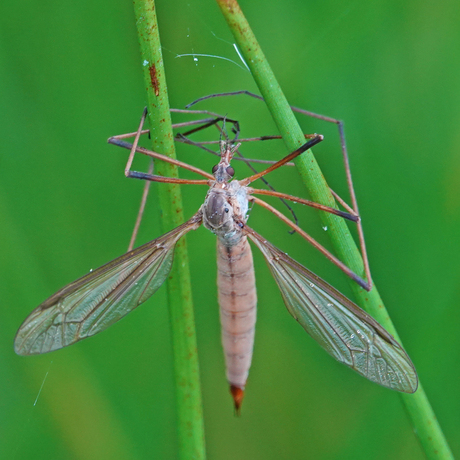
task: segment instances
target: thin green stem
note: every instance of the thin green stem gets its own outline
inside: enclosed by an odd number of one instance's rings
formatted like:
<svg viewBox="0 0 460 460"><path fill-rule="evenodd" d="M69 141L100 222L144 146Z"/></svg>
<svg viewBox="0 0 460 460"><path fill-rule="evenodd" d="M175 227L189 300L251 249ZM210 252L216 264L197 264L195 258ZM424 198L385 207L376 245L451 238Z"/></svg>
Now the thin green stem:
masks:
<svg viewBox="0 0 460 460"><path fill-rule="evenodd" d="M179 459L205 459L204 429L194 317L191 292L190 276L185 238L176 245L175 255L176 259L168 279L168 293L173 349L178 423ZM141 59L147 96L148 115L151 135L151 146L153 150L175 158L175 152L164 66L154 0L134 0L134 7L141 52ZM163 232L183 223L182 200L179 185L162 184L158 191L162 217ZM157 174L172 177L178 177L176 167L165 162L158 161L155 165Z"/></svg>
<svg viewBox="0 0 460 460"><path fill-rule="evenodd" d="M305 142L302 131L253 33L236 0L216 0L229 26L246 62L289 151L294 151ZM443 433L421 385L415 394L400 394L408 411L417 435L428 458L433 459L449 459L453 458ZM357 274L363 274L363 263L358 248L342 218L320 211L322 221L329 228L328 234L331 238L335 250L339 258ZM331 207L335 207L335 203L324 177L311 151L307 151L299 159L296 164L302 179L313 200ZM368 293L353 282L352 287L359 304L376 319L399 341L399 338L375 286Z"/></svg>

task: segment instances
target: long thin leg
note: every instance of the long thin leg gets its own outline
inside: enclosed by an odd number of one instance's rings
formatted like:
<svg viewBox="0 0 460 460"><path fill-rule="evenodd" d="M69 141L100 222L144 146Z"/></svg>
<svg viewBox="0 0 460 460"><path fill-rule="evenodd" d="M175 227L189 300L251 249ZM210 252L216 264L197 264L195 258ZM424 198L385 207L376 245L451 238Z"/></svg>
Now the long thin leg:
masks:
<svg viewBox="0 0 460 460"><path fill-rule="evenodd" d="M359 216L359 212L357 200L352 179L351 171L348 153L345 139L344 126L342 121L304 110L296 107L292 107L292 110L296 111L296 112L332 123L336 124L338 128L346 176L348 188L354 212ZM361 220L360 219L357 223L358 236L363 260L364 270L370 287L372 287L372 281L368 257L365 242L363 228Z"/></svg>
<svg viewBox="0 0 460 460"><path fill-rule="evenodd" d="M148 150L142 147L137 146L135 151L148 156L164 161L182 168L196 173L211 180L214 180L214 176L209 173L198 168L188 164L175 159L170 158L166 156L153 151ZM131 150L133 148L133 144L128 143L124 141L120 140L114 137L108 139L108 142L114 145Z"/></svg>
<svg viewBox="0 0 460 460"><path fill-rule="evenodd" d="M252 182L273 171L301 154L323 140L323 135L317 135L316 137L307 142L296 150L277 162L261 172L249 177L242 180L241 183L243 185L247 185Z"/></svg>
<svg viewBox="0 0 460 460"><path fill-rule="evenodd" d="M302 229L291 221L278 210L262 200L252 196L250 199L270 211L298 233L340 269L360 286L369 291L371 289L371 285L354 272L307 233Z"/></svg>
<svg viewBox="0 0 460 460"><path fill-rule="evenodd" d="M167 177L140 172L134 171L130 171L126 177L132 178L151 181L164 183L179 184L189 184L210 185L210 180L194 180L177 178Z"/></svg>
<svg viewBox="0 0 460 460"><path fill-rule="evenodd" d="M127 164L125 168L125 173L126 177L134 178L157 182L183 184L200 184L209 185L209 181L214 179L213 175L193 166L175 159L170 158L165 155L139 147L138 143L146 117L147 109L145 108L142 115L138 130L135 134L135 138L133 144L128 143L122 140L128 136L126 135L114 136L108 139L108 143L110 143L125 148L130 149L130 153ZM193 180L176 178L172 178L134 171L130 169L136 152L164 161L194 172L209 179L207 180Z"/></svg>
<svg viewBox="0 0 460 460"><path fill-rule="evenodd" d="M146 181L144 185L143 193L142 195L140 207L138 213L133 231L127 251L128 253L133 249L138 232L143 215L148 195L151 183L151 181ZM150 162L148 173L152 175L154 165L153 158Z"/></svg>
<svg viewBox="0 0 460 460"><path fill-rule="evenodd" d="M276 197L282 199L293 201L293 202L306 205L314 208L320 210L339 216L351 221L356 222L359 220L359 216L355 215L353 210L350 207L350 213L338 210L325 205L301 198L286 194L270 190L259 189L255 189L251 187L248 187L247 190L249 194L259 194L263 195Z"/></svg>
<svg viewBox="0 0 460 460"><path fill-rule="evenodd" d="M189 122L179 123L173 124L173 129L177 128L189 126L198 124L202 123L203 126L196 128L185 133L182 135L186 136L206 128L213 125L217 125L218 122L222 121L223 123L227 122L233 125L233 129L232 130L235 135L234 141L236 141L240 132L239 121L231 119L226 116L219 115L212 112L206 111L187 110L181 109L170 109L170 111L174 113L197 114L206 114L211 116L213 118L208 118L203 120L187 121Z"/></svg>
<svg viewBox="0 0 460 460"><path fill-rule="evenodd" d="M174 137L177 141L185 143L196 146L208 152L217 156L220 156L220 153L214 151L206 148L205 145L219 144L221 140L207 141L202 141L198 142L194 141L187 137L183 133L179 133ZM249 142L253 142L271 140L279 140L283 138L278 135L273 135L271 136L263 136L250 138L246 138L238 139L239 143ZM235 157L232 159L236 160L243 161L247 163L270 164L274 164L277 162L273 160L266 160L256 159L241 157ZM122 138L133 137L135 133L130 133L117 136L118 138ZM318 134L304 134L305 139L311 139L315 138ZM282 166L288 166L293 167L296 165L292 162L288 162ZM148 130L144 130L142 133L148 132Z"/></svg>
<svg viewBox="0 0 460 460"><path fill-rule="evenodd" d="M277 135L271 135L269 136L264 136L249 138L238 139L239 144L240 143L249 142L261 141L272 140L281 140L283 136ZM205 145L213 144L217 144L221 141L214 140L216 141L201 141L200 144ZM312 139L318 135L316 134L304 134L305 139ZM294 164L289 164L290 166L294 166Z"/></svg>
<svg viewBox="0 0 460 460"><path fill-rule="evenodd" d="M128 176L134 157L143 126L147 115L147 107L145 107L141 118L138 130L136 133L135 137L125 169L125 175Z"/></svg>
<svg viewBox="0 0 460 460"><path fill-rule="evenodd" d="M338 128L341 146L342 154L344 161L345 170L348 188L350 194L353 210L356 215L359 215L359 211L355 192L352 179L348 153L346 145L344 130L344 125L342 121L302 109L291 105L291 109L295 112L318 119L331 123L336 124ZM365 244L363 229L361 221L360 219L357 223L357 227L360 246L363 259L364 270L370 286L372 286L372 281L367 252ZM200 101L215 97L230 96L243 94L263 101L263 97L245 90L240 91L216 94L211 95L200 98L187 105L186 108L188 108Z"/></svg>
<svg viewBox="0 0 460 460"><path fill-rule="evenodd" d="M215 124L225 119L225 117L216 114L212 118L208 118L179 123L172 124L172 128L176 129L196 125L202 125L195 129L188 132L187 134L199 131ZM120 139L128 138L133 137L140 132L140 135L147 134L151 131L149 129L145 129L140 131L138 130L134 132L114 136L115 138ZM236 120L227 119L228 122L233 123L238 123ZM202 112L200 111L184 111L187 112L193 112L191 113ZM175 109L177 112L180 109ZM145 115L143 115L144 119L145 121ZM171 109L172 112L174 109ZM212 114L211 112L208 113Z"/></svg>
<svg viewBox="0 0 460 460"><path fill-rule="evenodd" d="M213 181L214 176L200 169L188 164L175 159L170 158L165 155L142 148L138 146L138 143L140 136L144 131L142 130L147 113L147 108L145 108L143 112L137 132L133 133L135 138L133 144L128 143L121 140L129 136L125 134L125 135L114 136L108 139L108 143L110 143L125 148L130 149L129 157L125 169L125 175L128 177L132 177L139 178L138 175L142 175L145 173L138 173L131 170L132 163L136 152L144 154L153 158L156 158L183 168L197 173ZM162 177L160 176L153 176L152 174L148 174L150 178L146 180L155 180L151 177ZM179 182L170 182L174 184ZM157 180L159 181L164 182L164 180ZM137 173L134 176L133 173Z"/></svg>
<svg viewBox="0 0 460 460"><path fill-rule="evenodd" d="M216 144L220 144L220 141L203 141L197 142L185 137L182 133L178 133L175 138L178 141L187 144L195 146L204 150L207 152L220 157L220 153L214 151L203 146L205 145ZM275 164L277 161L269 160L254 159L242 157L234 157L233 160L243 161L248 164L252 163L261 164ZM246 139L238 139L238 142L247 142L260 140L257 138L248 138ZM296 165L290 162L285 164L288 166L294 166Z"/></svg>

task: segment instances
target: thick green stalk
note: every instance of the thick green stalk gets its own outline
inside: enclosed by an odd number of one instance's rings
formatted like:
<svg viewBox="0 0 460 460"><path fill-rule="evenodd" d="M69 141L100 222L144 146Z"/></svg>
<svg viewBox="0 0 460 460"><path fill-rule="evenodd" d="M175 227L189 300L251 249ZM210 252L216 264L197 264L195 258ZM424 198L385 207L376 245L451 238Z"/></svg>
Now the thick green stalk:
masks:
<svg viewBox="0 0 460 460"><path fill-rule="evenodd" d="M216 0L229 26L246 62L289 151L293 151L305 142L302 131L251 29L236 0ZM400 394L410 415L413 425L428 459L447 459L453 458L443 433L421 385L415 394ZM330 237L338 257L350 267L357 274L363 274L363 263L358 249L347 227L342 219L326 212L320 212L322 220L329 230L327 233ZM297 168L313 200L335 208L335 203L324 177L311 151L307 151L298 159ZM398 340L400 340L375 286L370 292L366 292L354 282L352 288L359 304L384 326Z"/></svg>
<svg viewBox="0 0 460 460"><path fill-rule="evenodd" d="M168 280L168 295L173 347L178 421L179 459L205 459L204 429L196 339L189 269L185 240L184 238L176 245L175 256L176 260ZM154 0L134 0L134 5L147 97L148 116L150 124L151 140L153 150L175 158L175 152L164 66ZM183 222L182 201L179 185L163 184L159 188L159 202L163 213L162 217L163 231L167 231ZM158 161L155 165L156 174L177 178L177 168L167 163Z"/></svg>

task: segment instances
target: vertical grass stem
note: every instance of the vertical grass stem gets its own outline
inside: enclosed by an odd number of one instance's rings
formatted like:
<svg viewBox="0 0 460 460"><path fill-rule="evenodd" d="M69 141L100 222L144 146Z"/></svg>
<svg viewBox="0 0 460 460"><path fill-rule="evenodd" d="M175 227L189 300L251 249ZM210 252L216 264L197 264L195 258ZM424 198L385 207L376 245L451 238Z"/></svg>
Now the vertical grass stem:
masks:
<svg viewBox="0 0 460 460"><path fill-rule="evenodd" d="M176 245L175 262L168 280L168 294L174 358L175 384L176 388L179 459L205 459L204 429L194 317L191 290L190 275L185 238ZM151 136L151 148L156 151L175 158L175 152L164 66L154 0L134 0L134 8L139 41L141 50L141 64L143 69ZM163 233L183 223L182 201L179 185L163 184L159 188L159 202L162 212ZM156 174L177 178L177 168L167 163L158 161L155 165Z"/></svg>

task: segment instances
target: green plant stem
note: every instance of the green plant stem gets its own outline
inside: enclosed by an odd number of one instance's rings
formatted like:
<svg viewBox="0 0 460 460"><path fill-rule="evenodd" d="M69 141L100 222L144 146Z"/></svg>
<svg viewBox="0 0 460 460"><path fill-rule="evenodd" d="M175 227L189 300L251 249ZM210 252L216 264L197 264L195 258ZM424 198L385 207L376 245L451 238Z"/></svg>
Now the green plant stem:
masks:
<svg viewBox="0 0 460 460"><path fill-rule="evenodd" d="M205 459L204 429L194 317L191 292L190 276L185 238L177 244L175 251L175 261L168 280L168 297L172 335L178 422L179 459ZM161 50L161 46L154 0L134 0L134 7L141 52L141 61L143 68L147 97L152 149L175 158L175 152L164 66ZM183 222L182 202L179 185L162 184L158 193L162 216L163 232L167 231ZM177 178L177 168L167 163L155 162L156 174Z"/></svg>
<svg viewBox="0 0 460 460"><path fill-rule="evenodd" d="M251 29L236 0L216 0L229 26L246 62L289 151L293 151L305 142L302 131ZM428 459L447 459L453 458L443 433L421 385L415 394L401 394L402 399L410 415L413 425ZM322 221L327 228L338 257L356 273L363 275L363 263L358 248L342 218L320 211ZM332 207L337 207L327 184L311 151L307 151L297 160L297 167L303 181L313 200ZM359 304L387 329L399 342L399 338L375 286L369 293L352 282L352 288Z"/></svg>

